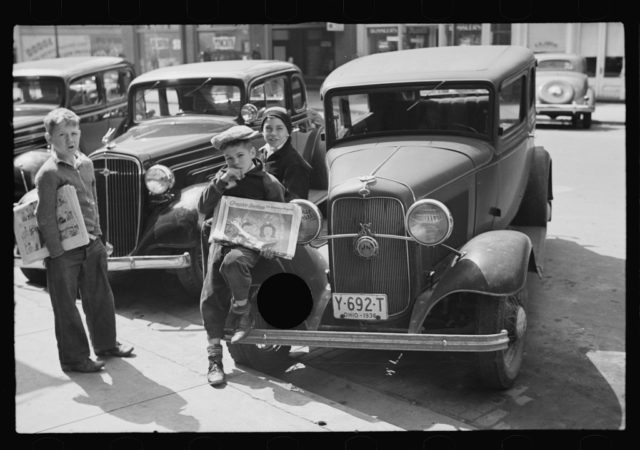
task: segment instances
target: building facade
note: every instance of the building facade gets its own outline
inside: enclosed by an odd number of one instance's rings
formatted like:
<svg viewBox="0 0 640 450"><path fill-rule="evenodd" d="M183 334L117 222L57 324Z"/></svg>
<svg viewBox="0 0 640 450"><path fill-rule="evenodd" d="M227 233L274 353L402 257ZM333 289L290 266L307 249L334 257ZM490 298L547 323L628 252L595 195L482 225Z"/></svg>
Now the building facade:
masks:
<svg viewBox="0 0 640 450"><path fill-rule="evenodd" d="M139 74L159 67L201 61L232 59L274 59L291 61L301 68L309 85L316 86L336 67L354 58L374 53L414 48L457 45L522 45L538 52L560 52L577 53L586 57L590 80L598 99L625 100L625 84L624 31L622 23L539 23L517 24L464 23L446 24L345 24L321 22L296 24L141 25L121 26L101 25L79 26L15 26L14 31L14 61L18 61L75 55L121 55L133 62Z"/></svg>

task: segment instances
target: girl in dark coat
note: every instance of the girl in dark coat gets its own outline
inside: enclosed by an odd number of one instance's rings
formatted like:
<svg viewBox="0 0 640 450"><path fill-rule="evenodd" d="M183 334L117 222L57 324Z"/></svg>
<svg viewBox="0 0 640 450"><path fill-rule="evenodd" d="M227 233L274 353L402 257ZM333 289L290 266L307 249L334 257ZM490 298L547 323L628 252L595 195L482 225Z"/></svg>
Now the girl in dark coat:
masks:
<svg viewBox="0 0 640 450"><path fill-rule="evenodd" d="M285 202L297 198L307 199L309 193L311 172L312 168L292 145L291 140L292 125L289 117L284 109L279 107L273 107L266 110L260 129L267 144L260 149L261 158L265 163L266 170L277 178L285 186Z"/></svg>

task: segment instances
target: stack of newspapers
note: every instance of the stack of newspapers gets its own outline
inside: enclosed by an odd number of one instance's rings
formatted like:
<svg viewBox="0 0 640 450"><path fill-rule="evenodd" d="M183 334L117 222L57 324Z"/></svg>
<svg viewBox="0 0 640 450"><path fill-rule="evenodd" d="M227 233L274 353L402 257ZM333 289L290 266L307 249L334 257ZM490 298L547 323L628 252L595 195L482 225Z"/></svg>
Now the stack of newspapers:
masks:
<svg viewBox="0 0 640 450"><path fill-rule="evenodd" d="M214 219L214 227L212 233L212 239L223 244L240 245L254 250L271 249L276 256L291 260L295 253L302 212L298 205L290 203L283 203L249 199L230 196L223 196L220 201L219 208Z"/></svg>
<svg viewBox="0 0 640 450"><path fill-rule="evenodd" d="M25 201L13 207L14 219L14 232L17 246L24 265L29 264L45 258L49 253L43 241L37 223L36 214L38 199L37 195L29 201ZM66 251L89 243L89 236L84 222L75 188L70 185L64 185L58 189L56 214L62 247Z"/></svg>

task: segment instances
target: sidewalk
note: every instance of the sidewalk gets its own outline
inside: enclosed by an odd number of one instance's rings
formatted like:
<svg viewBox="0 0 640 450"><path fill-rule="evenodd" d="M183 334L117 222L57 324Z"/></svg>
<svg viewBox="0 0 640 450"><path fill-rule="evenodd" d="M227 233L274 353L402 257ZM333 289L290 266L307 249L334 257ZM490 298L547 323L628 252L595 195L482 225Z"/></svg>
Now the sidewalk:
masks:
<svg viewBox="0 0 640 450"><path fill-rule="evenodd" d="M63 373L58 362L51 306L47 292L40 287L28 285L19 269L14 268L15 316L15 420L17 433L170 432L247 432L398 431L404 428L365 414L287 383L248 369L236 367L226 351L224 362L228 380L226 386L214 389L205 382L204 330L192 320L184 320L166 313L167 320L148 320L135 310L116 314L119 340L135 346L135 358L108 358L106 367L98 374ZM440 430L471 429L467 425L422 408L419 419L420 429Z"/></svg>

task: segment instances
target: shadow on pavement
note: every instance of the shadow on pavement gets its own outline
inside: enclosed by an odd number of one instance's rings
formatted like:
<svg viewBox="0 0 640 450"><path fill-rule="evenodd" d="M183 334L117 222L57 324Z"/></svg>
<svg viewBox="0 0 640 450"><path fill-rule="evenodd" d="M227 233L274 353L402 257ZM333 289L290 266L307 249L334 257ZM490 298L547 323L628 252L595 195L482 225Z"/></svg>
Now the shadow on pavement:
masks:
<svg viewBox="0 0 640 450"><path fill-rule="evenodd" d="M105 371L110 375L111 383L106 382L105 377L82 374L68 373L69 377L84 390L87 394L77 396L72 399L79 403L97 406L110 415L130 423L141 424L156 424L160 427L175 431L199 429L198 422L194 417L181 413L187 402L175 391L159 384L146 376L123 359L112 358L108 362ZM128 407L122 409L123 405L136 405L136 396L139 396L140 407L136 408ZM154 398L162 402L162 408L153 407ZM108 365L121 365L116 370L109 370ZM126 400L119 397L126 396Z"/></svg>

